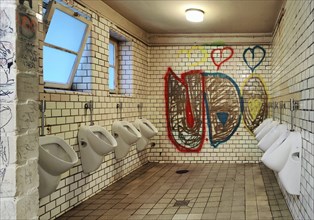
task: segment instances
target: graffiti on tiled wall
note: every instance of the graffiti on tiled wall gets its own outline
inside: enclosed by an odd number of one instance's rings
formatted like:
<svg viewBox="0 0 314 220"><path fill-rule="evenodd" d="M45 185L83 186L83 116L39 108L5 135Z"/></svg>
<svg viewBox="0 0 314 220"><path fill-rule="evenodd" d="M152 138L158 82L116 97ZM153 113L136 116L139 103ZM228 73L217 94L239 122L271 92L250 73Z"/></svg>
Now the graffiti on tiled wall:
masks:
<svg viewBox="0 0 314 220"><path fill-rule="evenodd" d="M200 71L191 71L184 73L179 78L169 67L165 77L165 90L166 112L168 134L169 138L179 151L184 152L199 152L203 144L205 135L204 114L205 110L204 109L203 97L204 93L204 81Z"/></svg>
<svg viewBox="0 0 314 220"><path fill-rule="evenodd" d="M184 73L179 77L169 68L165 75L165 91L166 113L168 136L177 149L182 152L200 152L205 139L205 123L207 118L208 135L211 145L216 148L218 145L227 141L233 136L240 124L242 115L245 126L252 132L267 116L267 93L262 79L258 76L253 74L246 80L242 89L242 95L236 81L226 74L217 72L212 73L199 70L194 70ZM262 47L257 45L253 48L248 48L243 51L243 59L252 72L261 64L265 57L266 52ZM225 47L221 49L215 49L211 51L211 58L218 71L222 65L232 58L234 52L231 47ZM205 119L205 112L207 117Z"/></svg>
<svg viewBox="0 0 314 220"><path fill-rule="evenodd" d="M255 69L262 63L265 57L266 53L265 49L257 44L255 47L251 48L250 47L244 50L243 55L243 59L246 64L249 68L251 70L252 74L246 79L242 88L242 94L244 102L243 118L244 124L249 131L253 134L254 129L267 117L268 111L268 97L265 86L261 77L254 73Z"/></svg>
<svg viewBox="0 0 314 220"><path fill-rule="evenodd" d="M211 53L211 58L214 64L217 68L217 72L220 69L221 65L229 60L233 56L234 52L234 50L230 47L225 47L221 49L213 49Z"/></svg>
<svg viewBox="0 0 314 220"><path fill-rule="evenodd" d="M239 88L235 81L227 75L222 73L202 73L205 77L205 103L206 107L207 121L209 132L209 136L210 142L213 147L217 147L220 143L227 142L237 129L241 121L241 113L243 108L242 104L243 104Z"/></svg>

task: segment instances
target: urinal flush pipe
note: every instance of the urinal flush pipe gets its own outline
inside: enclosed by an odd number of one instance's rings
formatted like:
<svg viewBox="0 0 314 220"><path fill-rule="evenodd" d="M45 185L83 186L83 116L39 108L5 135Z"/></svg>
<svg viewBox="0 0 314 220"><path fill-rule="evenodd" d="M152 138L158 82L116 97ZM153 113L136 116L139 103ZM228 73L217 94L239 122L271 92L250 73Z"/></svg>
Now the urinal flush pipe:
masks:
<svg viewBox="0 0 314 220"><path fill-rule="evenodd" d="M119 112L120 114L120 121L122 121L122 102L118 102L120 103L117 103L116 107L117 111L117 118L119 118Z"/></svg>
<svg viewBox="0 0 314 220"><path fill-rule="evenodd" d="M291 119L291 127L290 131L294 131L294 119L295 115L294 115L296 110L299 108L299 103L293 99L290 99L290 103Z"/></svg>
<svg viewBox="0 0 314 220"><path fill-rule="evenodd" d="M91 99L89 102L85 103L84 107L87 111L88 108L90 111L90 124L91 126L94 125L93 118L93 102Z"/></svg>
<svg viewBox="0 0 314 220"><path fill-rule="evenodd" d="M39 107L41 112L41 123L40 136L45 136L44 132L45 118L46 102L46 100L41 100L40 103Z"/></svg>
<svg viewBox="0 0 314 220"><path fill-rule="evenodd" d="M139 118L142 119L142 115L143 103L140 103L137 105L139 113Z"/></svg>
<svg viewBox="0 0 314 220"><path fill-rule="evenodd" d="M284 102L282 101L280 101L279 107L280 113L279 111L280 120L280 124L282 124L282 111L285 106Z"/></svg>
<svg viewBox="0 0 314 220"><path fill-rule="evenodd" d="M277 104L274 100L274 102L272 102L272 112L273 120L275 120L275 109L277 108Z"/></svg>

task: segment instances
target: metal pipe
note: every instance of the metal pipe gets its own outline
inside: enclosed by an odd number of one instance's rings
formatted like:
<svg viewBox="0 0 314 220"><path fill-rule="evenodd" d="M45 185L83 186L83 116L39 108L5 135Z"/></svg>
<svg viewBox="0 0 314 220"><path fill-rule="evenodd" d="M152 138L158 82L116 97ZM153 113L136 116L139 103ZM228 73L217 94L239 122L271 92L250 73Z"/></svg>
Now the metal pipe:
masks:
<svg viewBox="0 0 314 220"><path fill-rule="evenodd" d="M280 109L279 115L280 117L280 124L282 124L282 112L284 105L283 101L280 101L279 107Z"/></svg>
<svg viewBox="0 0 314 220"><path fill-rule="evenodd" d="M122 102L120 102L120 119L122 122Z"/></svg>
<svg viewBox="0 0 314 220"><path fill-rule="evenodd" d="M120 112L120 121L122 121L122 102L120 102L116 105L117 113L117 118L119 118L119 110Z"/></svg>
<svg viewBox="0 0 314 220"><path fill-rule="evenodd" d="M94 109L93 105L93 101L91 100L89 101L90 115L90 124L91 126L94 125L93 118L93 109Z"/></svg>
<svg viewBox="0 0 314 220"><path fill-rule="evenodd" d="M90 102L85 103L84 107L87 111L88 108L90 111L90 124L91 126L94 125L93 118L93 107L94 109L93 104L93 100L88 101Z"/></svg>
<svg viewBox="0 0 314 220"><path fill-rule="evenodd" d="M273 120L275 120L275 114L276 102L274 102L276 101L272 102L272 110Z"/></svg>
<svg viewBox="0 0 314 220"><path fill-rule="evenodd" d="M294 131L294 112L295 108L294 103L294 99L290 99L290 104L291 118L291 127L290 131Z"/></svg>
<svg viewBox="0 0 314 220"><path fill-rule="evenodd" d="M141 120L142 116L142 113L143 103L139 103L137 107L138 107L139 113L139 117Z"/></svg>
<svg viewBox="0 0 314 220"><path fill-rule="evenodd" d="M41 100L40 106L39 106L41 113L41 125L40 136L45 136L44 132L45 118L46 102L46 100Z"/></svg>

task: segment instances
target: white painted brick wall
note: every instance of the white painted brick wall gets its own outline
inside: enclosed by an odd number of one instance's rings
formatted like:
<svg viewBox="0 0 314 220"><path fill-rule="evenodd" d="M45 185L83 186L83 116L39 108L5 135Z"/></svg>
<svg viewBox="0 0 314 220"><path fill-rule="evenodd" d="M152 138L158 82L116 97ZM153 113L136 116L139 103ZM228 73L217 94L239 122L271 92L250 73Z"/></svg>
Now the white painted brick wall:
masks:
<svg viewBox="0 0 314 220"><path fill-rule="evenodd" d="M157 146L151 149L149 155L149 161L162 162L172 162L180 157L179 162L184 162L213 163L217 162L236 163L259 162L262 152L258 149L256 140L247 130L242 122L237 130L230 140L220 145L215 149L210 145L209 141L206 140L200 153L186 153L178 152L170 141L167 135L165 106L164 93L164 77L167 67L171 67L177 75L190 70L200 69L206 72L218 72L224 73L231 77L242 89L244 80L251 75L250 70L243 60L242 56L245 49L249 47L253 48L256 45L238 46L231 46L234 50L234 54L232 58L221 66L219 71L217 70L210 57L211 50L219 48L215 46L200 46L165 46L159 47L155 46L150 49L150 55L149 88L151 93L150 108L146 110L150 113L150 117L159 130L159 137L155 139ZM266 51L265 59L254 73L262 78L265 82L268 88L271 77L269 67L271 52L271 48L266 45L262 45ZM206 137L208 140L208 128L206 123ZM269 94L269 90L266 88Z"/></svg>
<svg viewBox="0 0 314 220"><path fill-rule="evenodd" d="M124 47L126 54L123 59L129 67L121 73L123 78L127 83L121 87L121 94L113 95L109 94L108 85L108 55L109 33L110 28L116 31L116 27L113 26L105 19L85 8L75 3L74 7L91 16L93 25L91 29L92 30L77 74L73 88L77 91L62 91L54 89L44 89L42 79L40 82L40 99L47 100L47 109L45 113L45 134L59 136L72 146L80 158L80 154L77 141L77 135L79 127L86 124L89 124L90 116L85 113L84 105L88 100L93 100L95 105L94 114L93 118L96 125L102 126L109 131L114 120L119 119L117 113L116 104L123 101L123 119L132 122L138 117L137 108L138 103L144 102L144 94L146 89L144 85L136 86L131 85L138 81L144 82L142 71L148 69L147 62L148 47L144 45L140 42L132 39L127 33L118 32L133 42L126 42ZM82 170L81 161L74 167L67 172L62 174L60 183L56 191L50 195L40 200L39 211L40 219L53 219L72 208L141 166L147 162L147 154L145 151L139 154L134 145L127 156L118 162L114 157L114 153L106 154L100 168L95 172L88 174L84 174ZM140 51L142 53L135 53L134 50ZM42 78L42 68L41 70L41 80ZM128 62L132 59L132 63ZM133 71L136 69L140 71Z"/></svg>
<svg viewBox="0 0 314 220"><path fill-rule="evenodd" d="M184 153L178 152L168 139L166 127L164 92L164 75L168 67L172 67L177 74L190 70L199 69L209 72L217 72L210 58L210 51L218 47L208 46L161 46L149 47L126 33L121 32L130 42L131 52L124 57L126 62L132 60L132 68L126 69L121 79L132 84L123 86L122 95L109 95L107 78L109 33L110 29L117 31L116 27L103 17L75 3L74 7L91 16L93 25L92 30L86 50L92 50L85 53L76 78L77 92L70 91L44 90L43 86L42 73L40 83L40 99L47 99L46 123L45 134L52 134L64 138L80 156L77 143L77 133L80 126L89 123L89 115L85 115L84 104L91 99L95 101L94 119L96 124L104 127L110 131L113 121L119 118L116 109L116 103L123 102L123 119L131 121L138 117L137 103L143 103L143 116L149 119L159 130L158 136L153 139L157 146L139 154L133 146L124 161L115 161L113 153L106 155L100 169L88 175L83 174L80 162L68 172L63 174L58 188L56 192L40 200L40 219L55 218L139 167L148 161L182 163L236 163L259 162L262 152L257 148L255 139L244 127L242 122L237 131L229 141L219 145L217 149L212 148L206 141L200 153ZM264 79L270 96L277 97L300 91L307 83L311 90L302 92L305 97L301 104L307 109L302 114L298 113L297 127L302 127L306 149L306 154L313 155L313 115L307 112L314 107L314 100L309 98L313 92L313 61L305 58L313 54L313 44L306 46L302 44L299 50L292 42L300 35L296 33L291 36L283 36L277 32L273 47L265 45L266 57L263 63L256 69L256 73ZM313 182L313 156L306 156L303 165L303 196L300 200L288 197L291 206L294 210L295 216L309 217L309 211L313 211ZM232 46L235 52L233 58L222 65L219 71L231 76L241 88L244 81L251 73L243 61L242 54L245 49L254 45ZM281 26L282 33L289 33L292 24L301 26L301 22L294 21L294 13L304 9L298 8L298 4L289 2L288 21L284 21ZM307 51L299 57L289 58L294 54L293 50ZM300 40L314 42L311 36L305 37L301 35ZM285 109L284 120L289 122L289 112ZM313 16L313 3L309 3L309 7ZM303 21L309 25L314 23L308 22L309 16ZM313 29L303 31L313 35ZM283 89L279 89L281 84L289 84ZM292 65L287 63L299 62ZM284 77L279 75L290 74ZM284 44L289 44L290 49Z"/></svg>
<svg viewBox="0 0 314 220"><path fill-rule="evenodd" d="M309 0L302 1L287 1L285 8L285 14L275 35L272 46L273 55L271 61L272 80L271 89L273 93L274 99L287 101L291 98L295 98L296 100L300 100L300 109L296 113L295 125L297 131L301 132L302 138L302 155L301 162L302 166L301 173L301 193L300 197L292 196L285 192L284 188L282 187L287 203L294 219L314 219L314 150L314 134L313 136L314 128L314 83L314 9L314 2ZM290 124L290 112L287 108L284 112L283 122ZM279 118L279 113L276 111L276 118Z"/></svg>

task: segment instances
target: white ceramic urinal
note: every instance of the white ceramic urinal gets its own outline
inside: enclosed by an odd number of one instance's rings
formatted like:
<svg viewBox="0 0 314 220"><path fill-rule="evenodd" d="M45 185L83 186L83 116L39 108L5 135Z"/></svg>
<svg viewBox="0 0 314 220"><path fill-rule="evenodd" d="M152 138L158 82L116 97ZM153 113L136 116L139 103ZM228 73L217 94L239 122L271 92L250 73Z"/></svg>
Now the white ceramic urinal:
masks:
<svg viewBox="0 0 314 220"><path fill-rule="evenodd" d="M84 173L89 173L94 171L98 169L102 163L103 157L106 154L113 151L117 147L117 143L114 137L106 130L102 127L98 126L83 126L79 128L78 137L78 141L81 154L82 167Z"/></svg>
<svg viewBox="0 0 314 220"><path fill-rule="evenodd" d="M141 135L137 129L130 123L126 121L121 121L115 120L112 126L112 133L117 142L118 146L115 149L115 153L116 159L120 159L126 156L128 153L130 149L131 145L132 145L139 140L138 139L142 136Z"/></svg>
<svg viewBox="0 0 314 220"><path fill-rule="evenodd" d="M144 118L140 118L142 119L136 119L133 124L141 134L141 138L137 141L136 146L137 144L137 150L140 151L144 150L147 145L148 145L151 138L155 136L158 132L157 128L148 120Z"/></svg>
<svg viewBox="0 0 314 220"><path fill-rule="evenodd" d="M273 120L270 118L265 119L254 131L253 131L255 136L256 134L257 136L257 132L258 134L267 124L272 122Z"/></svg>
<svg viewBox="0 0 314 220"><path fill-rule="evenodd" d="M280 137L283 133L287 133L289 132L287 126L282 124L281 124L274 127L259 141L258 146L261 150L265 151Z"/></svg>
<svg viewBox="0 0 314 220"><path fill-rule="evenodd" d="M292 137L293 139L291 145L291 149L289 153L288 159L283 168L279 173L279 178L284 187L289 194L296 195L300 195L300 189L301 167L301 155L302 141L301 134L298 132L292 132Z"/></svg>
<svg viewBox="0 0 314 220"><path fill-rule="evenodd" d="M281 171L285 164L287 160L291 150L292 146L296 145L298 140L297 136L297 132L289 132L288 136L287 137L278 147L274 147L272 146L266 151L261 160L268 167L273 170L277 172Z"/></svg>
<svg viewBox="0 0 314 220"><path fill-rule="evenodd" d="M273 121L269 123L264 126L260 131L260 132L257 133L256 137L257 141L260 141L271 129L279 124L279 122L275 121Z"/></svg>
<svg viewBox="0 0 314 220"><path fill-rule="evenodd" d="M39 198L42 198L50 194L56 190L60 180L61 174L67 171L71 168L78 162L78 158L76 152L62 139L58 137L54 136L43 136L39 138L39 158L38 162L39 166L38 165L39 175Z"/></svg>

